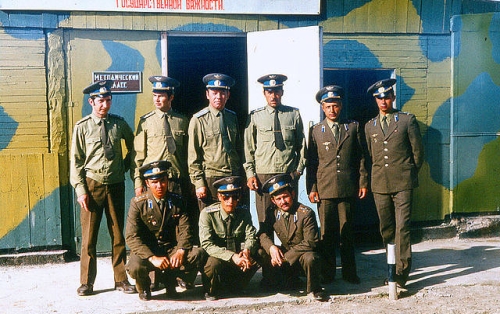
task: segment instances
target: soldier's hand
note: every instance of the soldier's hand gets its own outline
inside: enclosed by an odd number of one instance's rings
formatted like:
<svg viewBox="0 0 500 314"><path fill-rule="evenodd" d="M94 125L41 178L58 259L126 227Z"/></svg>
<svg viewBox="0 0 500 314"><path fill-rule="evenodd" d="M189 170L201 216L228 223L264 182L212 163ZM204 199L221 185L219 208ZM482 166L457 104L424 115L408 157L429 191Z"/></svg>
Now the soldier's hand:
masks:
<svg viewBox="0 0 500 314"><path fill-rule="evenodd" d="M361 199L365 198L367 194L368 191L367 188L360 188L358 193L358 197Z"/></svg>
<svg viewBox="0 0 500 314"><path fill-rule="evenodd" d="M184 257L185 251L181 249L179 249L171 256L170 261L171 268L178 268L182 265Z"/></svg>
<svg viewBox="0 0 500 314"><path fill-rule="evenodd" d="M207 197L207 187L200 187L196 189L196 195L198 199L203 199Z"/></svg>
<svg viewBox="0 0 500 314"><path fill-rule="evenodd" d="M164 270L169 268L170 267L170 263L167 257L151 256L148 260L157 268L161 269L159 270Z"/></svg>
<svg viewBox="0 0 500 314"><path fill-rule="evenodd" d="M78 203L80 204L81 208L88 212L90 212L88 205L89 203L89 196L88 194L84 194L80 196L79 196L77 200Z"/></svg>
<svg viewBox="0 0 500 314"><path fill-rule="evenodd" d="M282 252L277 246L274 245L270 247L271 262L272 266L282 266L284 260L284 256Z"/></svg>
<svg viewBox="0 0 500 314"><path fill-rule="evenodd" d="M247 181L247 187L251 190L255 191L259 189L259 184L258 179L254 176L255 177L250 177Z"/></svg>
<svg viewBox="0 0 500 314"><path fill-rule="evenodd" d="M310 192L309 197L310 202L313 203L318 203L320 199L319 200L319 196L318 192Z"/></svg>

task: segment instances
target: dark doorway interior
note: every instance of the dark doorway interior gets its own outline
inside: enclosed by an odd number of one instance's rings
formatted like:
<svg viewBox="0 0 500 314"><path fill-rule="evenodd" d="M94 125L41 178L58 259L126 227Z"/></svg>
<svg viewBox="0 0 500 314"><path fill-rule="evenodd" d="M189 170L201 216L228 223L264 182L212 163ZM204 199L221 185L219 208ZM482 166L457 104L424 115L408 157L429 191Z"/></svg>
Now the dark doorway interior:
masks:
<svg viewBox="0 0 500 314"><path fill-rule="evenodd" d="M208 104L205 94L205 86L202 81L203 76L209 73L219 72L229 75L236 80L236 84L231 90L231 95L226 107L236 112L242 131L248 114L246 36L208 34L187 36L183 34L168 34L168 72L170 76L179 80L181 84L173 105L176 110L184 114L189 118Z"/></svg>
<svg viewBox="0 0 500 314"><path fill-rule="evenodd" d="M372 96L366 93L369 86L381 79L390 78L394 71L390 69L359 69L354 70L338 69L324 69L323 85L337 85L342 86L345 90L345 97L341 114L344 118L356 120L363 126L368 121L378 114L378 108ZM377 242L381 240L378 231L378 216L371 192L370 192L368 197L362 200L358 200L356 205L355 220L355 230L358 242ZM324 116L322 112L322 120Z"/></svg>

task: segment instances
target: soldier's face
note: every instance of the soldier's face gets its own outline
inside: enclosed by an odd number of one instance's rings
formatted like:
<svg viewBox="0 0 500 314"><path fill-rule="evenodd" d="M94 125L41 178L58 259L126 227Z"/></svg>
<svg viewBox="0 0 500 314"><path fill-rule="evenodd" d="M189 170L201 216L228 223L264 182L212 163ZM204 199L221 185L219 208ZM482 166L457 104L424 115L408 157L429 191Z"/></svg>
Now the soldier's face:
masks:
<svg viewBox="0 0 500 314"><path fill-rule="evenodd" d="M293 201L295 192L286 190L285 191L275 195L271 197L271 201L279 208L284 211L288 211L292 208L293 204Z"/></svg>
<svg viewBox="0 0 500 314"><path fill-rule="evenodd" d="M330 99L322 103L322 109L324 113L326 118L331 121L337 121L340 115L340 114L342 107L342 102L340 101Z"/></svg>
<svg viewBox="0 0 500 314"><path fill-rule="evenodd" d="M279 88L274 88L272 89L264 89L264 95L266 99L268 105L274 108L281 104L281 100L283 95L283 89Z"/></svg>
<svg viewBox="0 0 500 314"><path fill-rule="evenodd" d="M111 107L112 99L110 95L105 97L101 97L89 98L88 101L92 108L93 114L97 116L97 117L102 118L106 117Z"/></svg>
<svg viewBox="0 0 500 314"><path fill-rule="evenodd" d="M224 89L207 89L206 94L206 96L209 101L209 105L218 110L220 110L224 109L226 103L229 98L230 94L228 90Z"/></svg>
<svg viewBox="0 0 500 314"><path fill-rule="evenodd" d="M173 98L174 100L174 95L170 95L170 96L166 93L153 93L153 101L156 108L164 112L166 112L171 109L171 105Z"/></svg>
<svg viewBox="0 0 500 314"><path fill-rule="evenodd" d="M225 212L229 214L235 211L236 208L239 202L240 195L238 194L224 194L218 193L218 198L221 203L222 208Z"/></svg>
<svg viewBox="0 0 500 314"><path fill-rule="evenodd" d="M151 191L155 198L160 199L164 197L166 195L168 187L168 180L167 176L163 176L163 177L156 179L149 179L145 180L147 186Z"/></svg>
<svg viewBox="0 0 500 314"><path fill-rule="evenodd" d="M375 97L376 102L380 112L385 114L388 113L392 112L393 108L393 103L395 99L395 96L393 95L389 95L388 97L382 98L377 98Z"/></svg>

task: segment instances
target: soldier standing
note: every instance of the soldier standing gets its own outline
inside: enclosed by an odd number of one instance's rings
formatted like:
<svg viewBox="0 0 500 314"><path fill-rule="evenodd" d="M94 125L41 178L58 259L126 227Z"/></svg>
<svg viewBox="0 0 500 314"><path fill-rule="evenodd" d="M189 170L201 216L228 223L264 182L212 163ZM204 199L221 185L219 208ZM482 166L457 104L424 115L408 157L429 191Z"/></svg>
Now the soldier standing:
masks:
<svg viewBox="0 0 500 314"><path fill-rule="evenodd" d="M380 232L385 246L393 242L396 246L396 281L401 287L405 287L411 268L411 252L410 231L413 189L418 187L418 172L423 163L424 151L419 126L414 115L402 112L392 107L396 97L394 91L395 79L385 79L375 83L366 91L374 97L379 109L379 114L365 124L365 132L368 149L372 161L371 180L371 186L380 222Z"/></svg>
<svg viewBox="0 0 500 314"><path fill-rule="evenodd" d="M281 74L270 74L261 77L257 80L263 85L263 93L267 102L266 106L252 111L249 115L244 134L245 168L248 188L256 192L256 206L259 224L264 221L266 209L271 205L270 197L261 191L262 183L277 174L286 173L291 174L293 179L297 182L305 167L306 145L302 119L298 109L283 105L281 101L283 94L283 84L287 77ZM296 189L299 184L295 184Z"/></svg>
<svg viewBox="0 0 500 314"><path fill-rule="evenodd" d="M235 83L234 79L227 75L214 72L203 77L203 81L206 85L206 96L209 102L207 107L194 114L189 123L188 164L191 181L195 187L200 211L205 207L217 201L217 192L212 183L221 178L234 175L240 175L242 171L241 154L241 143L236 113L225 107L230 95L230 89Z"/></svg>
<svg viewBox="0 0 500 314"><path fill-rule="evenodd" d="M136 292L135 287L129 283L125 269L126 255L125 241L123 236L125 209L125 190L124 175L128 168L122 156L122 150L121 139L125 141L128 156L133 150L133 132L129 126L122 117L108 113L111 107L112 101L111 88L113 81L99 81L82 90L84 94L89 94L88 102L93 112L76 123L73 134L70 156L70 181L76 192L77 200L81 207L80 215L82 235L80 263L80 278L81 286L76 290L79 296L93 295L94 283L97 271L97 263L96 248L99 228L103 213L106 215L110 235L112 242L112 261L115 283L114 289L129 293Z"/></svg>
<svg viewBox="0 0 500 314"><path fill-rule="evenodd" d="M306 182L309 199L312 203L317 203L321 229L321 250L326 257L327 265L323 271L323 278L326 283L334 280L336 269L336 242L340 242L340 252L342 267L342 278L351 283L359 283L360 279L357 275L354 246L353 221L356 198L364 199L367 193L367 172L365 168L364 147L364 137L358 122L340 118L344 89L335 85L329 85L319 90L316 95L316 100L321 104L325 117L323 121L311 127L309 134L308 161Z"/></svg>

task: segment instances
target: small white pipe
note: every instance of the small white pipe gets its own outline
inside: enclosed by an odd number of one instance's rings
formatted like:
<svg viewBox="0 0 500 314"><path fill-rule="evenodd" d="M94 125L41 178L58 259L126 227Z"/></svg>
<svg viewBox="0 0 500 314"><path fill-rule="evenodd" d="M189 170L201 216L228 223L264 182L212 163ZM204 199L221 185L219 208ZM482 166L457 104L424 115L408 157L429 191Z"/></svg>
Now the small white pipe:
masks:
<svg viewBox="0 0 500 314"><path fill-rule="evenodd" d="M396 262L395 253L395 245L393 244L388 244L387 247L387 254L388 274L388 278L389 296L389 300L396 300L398 299L397 290L397 285L395 281L396 269L396 265L395 260Z"/></svg>

